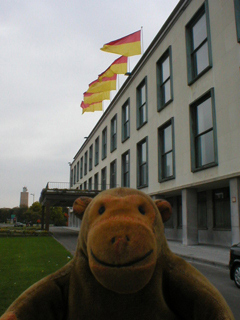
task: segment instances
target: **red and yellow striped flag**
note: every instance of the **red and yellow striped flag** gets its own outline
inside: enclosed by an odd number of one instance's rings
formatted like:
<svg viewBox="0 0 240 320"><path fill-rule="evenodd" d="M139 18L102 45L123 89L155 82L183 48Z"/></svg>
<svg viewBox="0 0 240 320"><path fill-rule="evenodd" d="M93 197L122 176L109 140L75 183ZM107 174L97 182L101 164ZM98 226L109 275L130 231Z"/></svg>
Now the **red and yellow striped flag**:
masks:
<svg viewBox="0 0 240 320"><path fill-rule="evenodd" d="M108 69L107 69L97 77L101 82L104 77L111 77L115 74L125 74L127 71L127 67L128 57L125 56L121 56L121 57L117 59L112 63Z"/></svg>
<svg viewBox="0 0 240 320"><path fill-rule="evenodd" d="M124 37L117 40L115 40L104 45L100 50L108 52L113 53L119 54L125 56L132 56L141 54L141 30Z"/></svg>
<svg viewBox="0 0 240 320"><path fill-rule="evenodd" d="M116 79L117 75L115 73L112 77L108 78L103 78L100 82L98 79L89 84L89 88L87 91L87 93L95 93L107 91L116 90Z"/></svg>
<svg viewBox="0 0 240 320"><path fill-rule="evenodd" d="M106 91L104 92L94 93L90 93L86 92L83 94L84 98L84 103L87 104L91 104L97 102L99 102L105 100L110 100L110 91Z"/></svg>
<svg viewBox="0 0 240 320"><path fill-rule="evenodd" d="M92 104L85 104L82 100L81 106L82 110L82 114L86 112L102 111L102 100L101 102L97 102Z"/></svg>

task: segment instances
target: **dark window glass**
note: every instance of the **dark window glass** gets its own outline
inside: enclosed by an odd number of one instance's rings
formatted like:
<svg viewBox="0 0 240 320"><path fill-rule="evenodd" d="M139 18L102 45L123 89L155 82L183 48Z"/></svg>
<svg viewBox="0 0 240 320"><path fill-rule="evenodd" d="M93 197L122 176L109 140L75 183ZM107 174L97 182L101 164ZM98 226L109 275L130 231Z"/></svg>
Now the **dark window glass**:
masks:
<svg viewBox="0 0 240 320"><path fill-rule="evenodd" d="M116 160L115 159L112 163L111 161L110 168L110 188L116 188L117 184L117 180L116 173L117 175L117 170L116 166L117 166Z"/></svg>
<svg viewBox="0 0 240 320"><path fill-rule="evenodd" d="M214 227L217 229L231 229L231 222L230 201L230 197L229 188L224 188L222 189L214 190L213 192L214 212Z"/></svg>
<svg viewBox="0 0 240 320"><path fill-rule="evenodd" d="M197 193L197 197L198 203L197 202L198 208L198 213L197 211L198 217L198 228L207 228L207 196L205 191Z"/></svg>
<svg viewBox="0 0 240 320"><path fill-rule="evenodd" d="M130 151L128 151L122 155L122 186L125 187L130 187Z"/></svg>

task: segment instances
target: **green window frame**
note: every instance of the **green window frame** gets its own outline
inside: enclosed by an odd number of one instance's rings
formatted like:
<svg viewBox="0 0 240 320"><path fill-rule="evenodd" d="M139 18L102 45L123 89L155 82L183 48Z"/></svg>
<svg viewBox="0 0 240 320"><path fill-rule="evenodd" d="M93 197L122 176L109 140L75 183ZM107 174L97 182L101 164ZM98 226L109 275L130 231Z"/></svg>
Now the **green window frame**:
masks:
<svg viewBox="0 0 240 320"><path fill-rule="evenodd" d="M88 151L86 151L84 155L84 175L87 175L87 170L88 156Z"/></svg>
<svg viewBox="0 0 240 320"><path fill-rule="evenodd" d="M170 46L161 57L158 61L157 64L157 107L158 111L162 110L164 108L173 101L173 86L172 65L172 50L171 46Z"/></svg>
<svg viewBox="0 0 240 320"><path fill-rule="evenodd" d="M145 77L142 81L137 88L137 95L136 99L137 101L137 129L139 130L143 125L147 123L148 119L148 114L147 95L147 77Z"/></svg>
<svg viewBox="0 0 240 320"><path fill-rule="evenodd" d="M92 178L93 177L89 178L88 183L88 190L92 190Z"/></svg>
<svg viewBox="0 0 240 320"><path fill-rule="evenodd" d="M209 15L208 0L206 0L190 21L186 26L186 37L187 59L188 81L188 85L191 85L193 83L209 70L212 66L212 56L211 43Z"/></svg>
<svg viewBox="0 0 240 320"><path fill-rule="evenodd" d="M111 141L110 146L111 150L110 151L112 152L117 149L117 113L111 120Z"/></svg>
<svg viewBox="0 0 240 320"><path fill-rule="evenodd" d="M104 160L107 156L107 127L105 127L102 132L102 160Z"/></svg>
<svg viewBox="0 0 240 320"><path fill-rule="evenodd" d="M174 118L172 118L160 127L158 129L158 155L159 159L158 164L158 169L159 182L162 182L176 178L175 177L175 145L174 140L175 142L174 135Z"/></svg>
<svg viewBox="0 0 240 320"><path fill-rule="evenodd" d="M207 195L206 191L202 191L197 193L197 209L198 225L198 229L207 229Z"/></svg>
<svg viewBox="0 0 240 320"><path fill-rule="evenodd" d="M148 186L148 137L145 137L144 139L137 143L137 186L138 189L143 188Z"/></svg>
<svg viewBox="0 0 240 320"><path fill-rule="evenodd" d="M110 188L116 188L117 184L117 161L116 159L110 163Z"/></svg>
<svg viewBox="0 0 240 320"><path fill-rule="evenodd" d="M177 227L178 229L182 229L183 224L182 219L182 196L180 195L181 196L177 196Z"/></svg>
<svg viewBox="0 0 240 320"><path fill-rule="evenodd" d="M94 189L97 190L98 190L99 181L99 177L97 172L94 176Z"/></svg>
<svg viewBox="0 0 240 320"><path fill-rule="evenodd" d="M124 187L130 187L130 150L128 150L123 154L122 155L122 175L121 186Z"/></svg>
<svg viewBox="0 0 240 320"><path fill-rule="evenodd" d="M84 178L83 177L83 157L81 157L80 162L80 179Z"/></svg>
<svg viewBox="0 0 240 320"><path fill-rule="evenodd" d="M89 171L91 171L93 166L92 167L93 159L93 144L92 144L89 149Z"/></svg>
<svg viewBox="0 0 240 320"><path fill-rule="evenodd" d="M74 167L74 184L76 184L76 164Z"/></svg>
<svg viewBox="0 0 240 320"><path fill-rule="evenodd" d="M122 107L122 142L126 141L129 137L130 139L130 99L129 97Z"/></svg>
<svg viewBox="0 0 240 320"><path fill-rule="evenodd" d="M71 169L70 178L70 187L74 186L73 185L73 169Z"/></svg>
<svg viewBox="0 0 240 320"><path fill-rule="evenodd" d="M237 36L237 40L240 44L240 1L238 0L234 0L235 12L236 28Z"/></svg>
<svg viewBox="0 0 240 320"><path fill-rule="evenodd" d="M212 87L210 90L190 105L190 119L191 153L191 168L192 172L194 172L212 167L218 165L217 139L216 120L215 107L214 90Z"/></svg>
<svg viewBox="0 0 240 320"><path fill-rule="evenodd" d="M107 167L104 167L101 171L101 190L106 190L107 184L106 185L107 179Z"/></svg>
<svg viewBox="0 0 240 320"><path fill-rule="evenodd" d="M79 179L79 160L77 163L77 179L76 179L78 183Z"/></svg>
<svg viewBox="0 0 240 320"><path fill-rule="evenodd" d="M99 163L99 135L95 140L95 165L96 167Z"/></svg>
<svg viewBox="0 0 240 320"><path fill-rule="evenodd" d="M213 225L214 229L221 230L231 230L231 219L230 198L230 192L229 187L225 188L213 190L213 219L214 217Z"/></svg>

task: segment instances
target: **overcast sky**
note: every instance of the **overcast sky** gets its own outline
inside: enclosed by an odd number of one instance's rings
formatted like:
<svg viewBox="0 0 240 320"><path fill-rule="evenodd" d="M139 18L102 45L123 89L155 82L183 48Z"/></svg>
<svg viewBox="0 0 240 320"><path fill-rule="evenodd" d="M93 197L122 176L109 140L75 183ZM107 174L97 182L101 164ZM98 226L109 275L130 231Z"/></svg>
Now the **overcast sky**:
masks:
<svg viewBox="0 0 240 320"><path fill-rule="evenodd" d="M178 2L177 0L105 0L101 1L87 0L0 0L0 164L0 207L12 207L19 206L21 189L26 186L30 194L34 194L34 200L38 202L41 191L49 181L65 182L69 181L69 165L78 150L101 116L103 112L86 113L82 114L80 106L82 95L88 88L88 84L93 81L119 56L101 51L103 44L122 37L138 30L143 26L143 43L145 51ZM131 57L130 67L133 68L140 56ZM33 201L33 196L29 195L29 206ZM124 81L122 77L120 83Z"/></svg>

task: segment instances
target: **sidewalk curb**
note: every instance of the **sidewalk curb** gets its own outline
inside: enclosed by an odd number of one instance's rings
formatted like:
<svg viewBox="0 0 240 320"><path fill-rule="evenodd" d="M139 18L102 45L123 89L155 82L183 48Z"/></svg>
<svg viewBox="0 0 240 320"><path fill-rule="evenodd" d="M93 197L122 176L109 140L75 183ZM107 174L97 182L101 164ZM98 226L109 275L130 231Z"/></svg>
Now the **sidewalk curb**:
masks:
<svg viewBox="0 0 240 320"><path fill-rule="evenodd" d="M213 261L206 259L196 257L180 254L174 252L174 254L175 254L180 257L188 261L189 262L197 262L213 266L221 268L228 270L228 265L225 264L220 262Z"/></svg>

